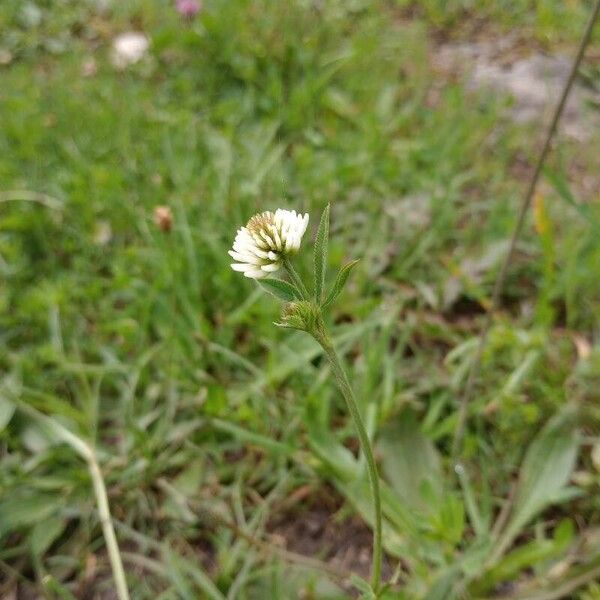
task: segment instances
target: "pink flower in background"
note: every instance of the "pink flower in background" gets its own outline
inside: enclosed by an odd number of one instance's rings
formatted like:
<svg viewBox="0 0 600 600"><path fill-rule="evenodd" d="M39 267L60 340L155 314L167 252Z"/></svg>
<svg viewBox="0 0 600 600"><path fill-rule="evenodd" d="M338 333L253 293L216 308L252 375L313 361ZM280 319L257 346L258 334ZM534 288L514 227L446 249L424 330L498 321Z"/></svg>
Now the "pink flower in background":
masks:
<svg viewBox="0 0 600 600"><path fill-rule="evenodd" d="M197 15L200 11L202 7L201 1L197 0L176 0L176 10L184 17L190 19Z"/></svg>

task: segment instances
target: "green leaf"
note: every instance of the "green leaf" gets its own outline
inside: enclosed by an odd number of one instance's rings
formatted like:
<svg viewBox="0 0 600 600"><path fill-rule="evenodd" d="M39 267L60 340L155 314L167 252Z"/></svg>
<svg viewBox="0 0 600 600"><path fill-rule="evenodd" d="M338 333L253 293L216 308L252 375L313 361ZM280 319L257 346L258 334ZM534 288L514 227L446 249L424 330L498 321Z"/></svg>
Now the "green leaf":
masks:
<svg viewBox="0 0 600 600"><path fill-rule="evenodd" d="M200 488L204 471L204 461L199 459L195 460L192 460L190 464L186 465L182 472L178 476L174 478L172 483L174 488L185 497L192 497L198 490Z"/></svg>
<svg viewBox="0 0 600 600"><path fill-rule="evenodd" d="M343 289L353 268L358 264L359 260L354 260L342 267L338 273L337 277L333 286L322 306L325 308L331 305L339 295Z"/></svg>
<svg viewBox="0 0 600 600"><path fill-rule="evenodd" d="M29 542L31 550L34 555L39 557L43 555L46 551L63 532L67 523L65 519L55 516L35 523L29 537Z"/></svg>
<svg viewBox="0 0 600 600"><path fill-rule="evenodd" d="M237 440L243 443L255 445L263 448L267 451L279 456L292 456L296 449L293 447L268 437L243 428L235 424L222 419L213 418L208 421L213 428L226 433L232 436Z"/></svg>
<svg viewBox="0 0 600 600"><path fill-rule="evenodd" d="M66 586L59 582L50 574L45 574L43 578L43 582L45 597L59 598L62 600L77 600L77 599Z"/></svg>
<svg viewBox="0 0 600 600"><path fill-rule="evenodd" d="M459 544L463 536L465 523L465 510L464 505L459 496L451 492L446 492L444 496L444 500L439 507L438 512L431 521L435 524L437 532L441 539L444 539L455 545Z"/></svg>
<svg viewBox="0 0 600 600"><path fill-rule="evenodd" d="M51 517L57 512L61 504L60 499L49 494L28 494L18 493L7 498L0 503L0 538L7 533L14 531L22 527L27 527L34 523Z"/></svg>
<svg viewBox="0 0 600 600"><path fill-rule="evenodd" d="M479 573L480 577L471 586L470 592L476 597L487 596L489 591L503 581L515 581L520 573L527 569L531 569L540 563L559 557L566 551L575 538L574 526L572 521L565 519L556 527L552 539L543 538L536 539L521 545L504 556L494 568L483 573Z"/></svg>
<svg viewBox="0 0 600 600"><path fill-rule="evenodd" d="M546 425L529 446L521 467L519 481L513 512L504 532L498 542L493 557L498 560L525 526L550 505L562 501L565 497L570 498L571 494L567 485L576 462L579 438L571 418L565 414L559 414Z"/></svg>
<svg viewBox="0 0 600 600"><path fill-rule="evenodd" d="M301 295L297 288L292 284L283 280L273 278L257 281L260 286L266 291L278 298L284 301L289 302L301 299Z"/></svg>
<svg viewBox="0 0 600 600"><path fill-rule="evenodd" d="M15 405L6 398L0 395L0 431L2 431L9 423L15 411Z"/></svg>
<svg viewBox="0 0 600 600"><path fill-rule="evenodd" d="M169 577L175 588L178 596L184 600L192 600L195 596L195 592L187 579L184 569L175 552L165 547L163 554L168 570Z"/></svg>
<svg viewBox="0 0 600 600"><path fill-rule="evenodd" d="M431 586L427 591L426 596L427 600L446 600L456 598L453 594L453 590L457 581L460 577L460 571L458 567L454 565L443 570L434 580Z"/></svg>
<svg viewBox="0 0 600 600"><path fill-rule="evenodd" d="M428 487L432 497L437 498L443 496L442 485L443 480L440 457L434 445L420 429L416 415L412 410L405 410L400 416L382 430L379 436L378 450L382 458L382 468L383 472L395 491L406 503L414 508L424 508L433 501L424 493Z"/></svg>
<svg viewBox="0 0 600 600"><path fill-rule="evenodd" d="M178 593L178 597L185 599L194 599L200 597L206 598L212 600L225 600L225 597L206 574L197 564L185 559L166 546L164 546L162 554L168 568L168 574L172 582ZM203 596L198 596L197 589L193 589L187 577L191 578L198 588L202 590Z"/></svg>
<svg viewBox="0 0 600 600"><path fill-rule="evenodd" d="M314 287L315 299L318 304L321 302L323 293L325 279L327 258L327 252L329 232L329 225L330 205L328 204L322 214L315 242L314 255Z"/></svg>
<svg viewBox="0 0 600 600"><path fill-rule="evenodd" d="M460 484L466 510L471 524L478 537L486 536L489 532L489 523L484 519L475 499L475 495L472 488L468 475L463 465L457 464L454 468Z"/></svg>
<svg viewBox="0 0 600 600"><path fill-rule="evenodd" d="M387 553L396 557L406 557L409 546L422 542L425 528L423 522L416 513L407 506L383 480L380 489L383 518L383 545ZM366 475L350 481L345 481L335 477L331 479L338 490L371 528L374 524L374 515L371 489ZM418 559L411 557L405 560L410 567Z"/></svg>
<svg viewBox="0 0 600 600"><path fill-rule="evenodd" d="M521 468L520 482L512 520L521 526L527 522L555 498L568 482L575 463L579 440L576 432L572 426L557 419L553 419L541 432L532 443L527 452Z"/></svg>
<svg viewBox="0 0 600 600"><path fill-rule="evenodd" d="M319 458L336 477L341 480L351 480L357 474L357 463L351 451L338 441L328 427L328 415L329 397L324 397L321 403L307 402L305 409L305 424L307 428L309 445L314 455Z"/></svg>
<svg viewBox="0 0 600 600"><path fill-rule="evenodd" d="M352 586L362 593L362 597L370 598L374 598L375 596L371 587L368 581L359 576L355 574L350 574L350 582Z"/></svg>

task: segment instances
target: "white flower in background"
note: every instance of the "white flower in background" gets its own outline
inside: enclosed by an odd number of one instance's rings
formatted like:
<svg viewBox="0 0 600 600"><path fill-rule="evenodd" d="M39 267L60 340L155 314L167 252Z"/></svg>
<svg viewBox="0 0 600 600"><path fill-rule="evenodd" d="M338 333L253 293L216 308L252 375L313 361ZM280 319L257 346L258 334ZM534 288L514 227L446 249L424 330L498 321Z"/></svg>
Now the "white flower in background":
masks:
<svg viewBox="0 0 600 600"><path fill-rule="evenodd" d="M141 60L146 53L149 47L149 40L144 34L137 32L127 32L117 36L113 41L111 57L113 65L118 69L122 69Z"/></svg>
<svg viewBox="0 0 600 600"><path fill-rule="evenodd" d="M306 230L309 219L309 214L300 215L293 211L278 209L274 212L268 211L257 214L250 219L245 227L239 228L232 249L229 253L237 262L231 265L234 270L242 272L246 277L258 279L265 277L281 268L284 257L295 254L299 250L302 237Z"/></svg>

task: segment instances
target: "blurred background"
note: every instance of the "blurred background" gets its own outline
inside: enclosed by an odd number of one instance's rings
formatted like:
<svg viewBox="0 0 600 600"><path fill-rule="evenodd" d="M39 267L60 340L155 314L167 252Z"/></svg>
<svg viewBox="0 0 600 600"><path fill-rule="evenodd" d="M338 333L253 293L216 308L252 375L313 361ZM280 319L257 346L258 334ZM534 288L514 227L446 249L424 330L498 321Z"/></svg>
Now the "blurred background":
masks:
<svg viewBox="0 0 600 600"><path fill-rule="evenodd" d="M228 251L238 228L255 212L282 207L310 212L311 220L297 269L310 273L312 239L322 208L332 202L330 261L332 271L351 259L362 259L331 315L335 339L349 366L385 482L386 578L394 578L387 598L549 598L600 599L600 502L600 24L596 30L571 95L496 311L472 402L458 472L450 456L460 400L497 275L544 133L593 5L586 0L388 0L177 0L1 0L0 13L0 598L116 598L87 464L34 416L45 415L95 448L106 486L132 598L356 598L348 575L368 576L371 548L370 505L355 433L317 347L307 335L276 329L280 304L230 269Z"/></svg>

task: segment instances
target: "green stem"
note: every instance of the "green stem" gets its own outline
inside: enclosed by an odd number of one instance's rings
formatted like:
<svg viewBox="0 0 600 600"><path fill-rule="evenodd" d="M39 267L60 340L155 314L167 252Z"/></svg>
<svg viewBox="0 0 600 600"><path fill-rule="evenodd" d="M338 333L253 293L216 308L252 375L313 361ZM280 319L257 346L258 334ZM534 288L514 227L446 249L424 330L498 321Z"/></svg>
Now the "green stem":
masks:
<svg viewBox="0 0 600 600"><path fill-rule="evenodd" d="M367 464L374 506L374 534L372 572L371 585L377 597L379 593L381 577L382 561L382 520L379 479L371 444L355 397L348 378L340 359L322 323L315 332L311 332L322 347L330 363L339 388L343 395L350 413L352 417Z"/></svg>
<svg viewBox="0 0 600 600"><path fill-rule="evenodd" d="M115 532L113 526L110 512L106 487L98 464L95 451L88 443L74 434L57 421L29 406L20 402L16 404L20 410L36 421L52 435L67 444L87 462L93 486L99 516L116 587L116 595L119 600L129 600L129 596L125 574Z"/></svg>
<svg viewBox="0 0 600 600"><path fill-rule="evenodd" d="M293 267L289 258L285 257L283 259L283 264L292 282L298 289L302 295L304 300L310 300L310 295L308 291L303 283L301 279Z"/></svg>
<svg viewBox="0 0 600 600"><path fill-rule="evenodd" d="M98 512L115 583L118 600L129 600L129 596L124 569L110 513L106 488L104 482L101 472L93 452L88 462L90 472L96 497Z"/></svg>

